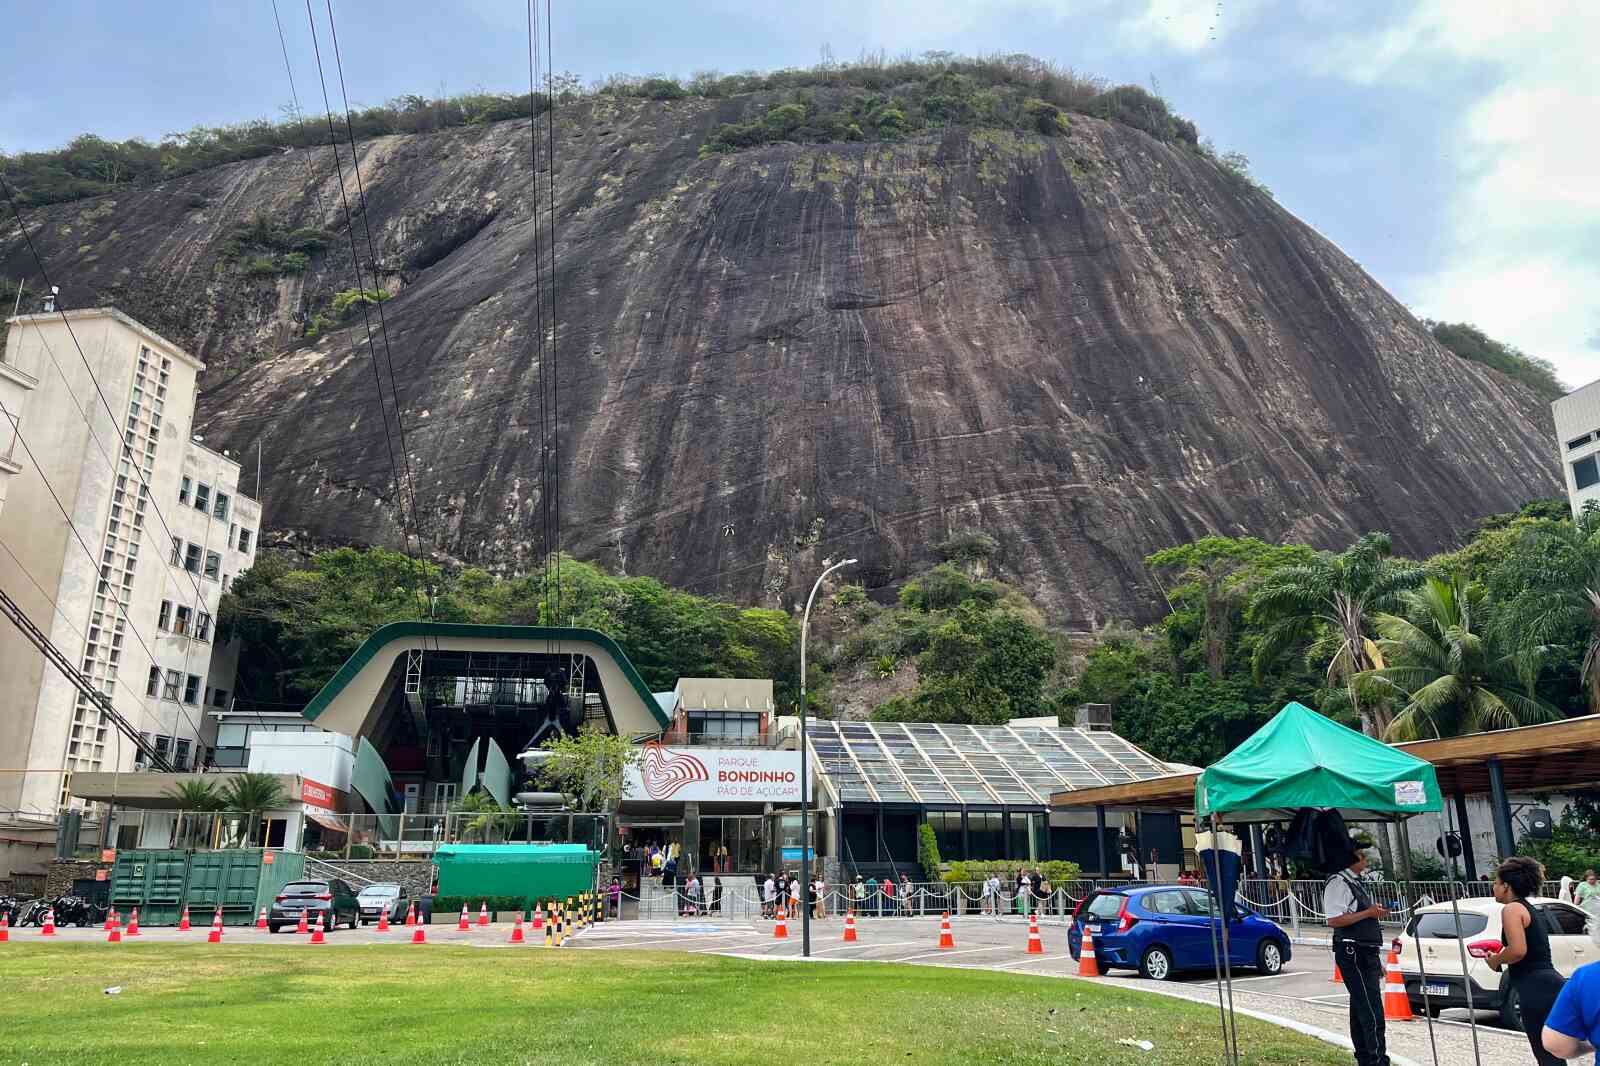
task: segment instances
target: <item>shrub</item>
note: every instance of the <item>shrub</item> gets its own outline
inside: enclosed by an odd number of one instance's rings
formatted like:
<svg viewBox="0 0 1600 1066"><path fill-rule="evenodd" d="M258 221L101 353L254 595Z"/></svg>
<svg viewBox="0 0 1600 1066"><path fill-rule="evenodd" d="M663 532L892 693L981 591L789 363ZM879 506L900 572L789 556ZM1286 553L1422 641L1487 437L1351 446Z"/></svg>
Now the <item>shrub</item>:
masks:
<svg viewBox="0 0 1600 1066"><path fill-rule="evenodd" d="M980 530L962 530L954 533L949 537L935 546L935 550L942 559L951 562L971 562L989 558L998 551L998 543L994 537Z"/></svg>
<svg viewBox="0 0 1600 1066"><path fill-rule="evenodd" d="M1031 97L1023 103L1023 112L1029 126L1038 132L1047 135L1060 135L1068 132L1069 124L1066 116L1062 109L1046 101Z"/></svg>
<svg viewBox="0 0 1600 1066"><path fill-rule="evenodd" d="M931 825L923 823L918 826L918 859L927 881L938 880L942 863L935 833Z"/></svg>
<svg viewBox="0 0 1600 1066"><path fill-rule="evenodd" d="M335 315L342 317L348 314L353 308L365 304L376 304L391 297L384 289L352 289L339 291L334 294L330 306Z"/></svg>
<svg viewBox="0 0 1600 1066"><path fill-rule="evenodd" d="M866 601L866 596L863 585L858 584L845 584L830 598L833 606L839 608L845 608L860 604Z"/></svg>
<svg viewBox="0 0 1600 1066"><path fill-rule="evenodd" d="M636 95L655 100L674 100L684 98L690 94L676 79L657 77L646 79L639 84Z"/></svg>
<svg viewBox="0 0 1600 1066"><path fill-rule="evenodd" d="M1018 859L993 861L958 861L950 864L950 869L943 874L942 879L948 883L979 882L987 879L991 873L997 873L1005 884L1013 883L1018 870L1026 868L1036 872L1051 882L1052 887L1059 888L1063 883L1081 878L1082 871L1078 864L1069 861L1055 860L1039 862Z"/></svg>

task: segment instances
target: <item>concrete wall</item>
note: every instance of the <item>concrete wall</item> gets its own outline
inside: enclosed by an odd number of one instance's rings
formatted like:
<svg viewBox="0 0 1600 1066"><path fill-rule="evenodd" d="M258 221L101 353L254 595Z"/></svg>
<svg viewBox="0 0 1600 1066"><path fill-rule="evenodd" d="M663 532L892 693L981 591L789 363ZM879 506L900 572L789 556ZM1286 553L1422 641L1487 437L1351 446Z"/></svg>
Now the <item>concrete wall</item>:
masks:
<svg viewBox="0 0 1600 1066"><path fill-rule="evenodd" d="M347 793L351 791L351 778L354 761L355 740L342 734L326 732L303 732L299 733L255 733L251 734L248 767L249 772L297 774Z"/></svg>
<svg viewBox="0 0 1600 1066"><path fill-rule="evenodd" d="M1573 465L1580 460L1600 454L1600 380L1589 384L1554 402L1552 408L1563 475L1570 503L1575 515L1589 500L1600 500L1600 483L1581 489L1576 488Z"/></svg>
<svg viewBox="0 0 1600 1066"><path fill-rule="evenodd" d="M24 414L28 395L37 385L36 378L9 362L0 347L0 513L3 509L12 477L21 472L22 466L17 463L17 456L26 454L17 441L17 432Z"/></svg>

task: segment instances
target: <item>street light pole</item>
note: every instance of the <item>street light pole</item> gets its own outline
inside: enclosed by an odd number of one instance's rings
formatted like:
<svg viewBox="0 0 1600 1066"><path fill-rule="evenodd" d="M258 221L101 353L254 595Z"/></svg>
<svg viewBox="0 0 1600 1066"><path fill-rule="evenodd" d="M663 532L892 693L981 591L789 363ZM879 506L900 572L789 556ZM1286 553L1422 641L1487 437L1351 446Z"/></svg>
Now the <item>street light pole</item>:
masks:
<svg viewBox="0 0 1600 1066"><path fill-rule="evenodd" d="M802 830L801 853L802 907L802 957L810 957L810 924L812 907L808 904L812 886L810 856L810 793L808 769L808 744L806 731L807 711L806 682L806 649L810 611L816 595L827 576L837 570L854 564L858 561L852 558L840 562L824 570L817 579L808 597L803 615L800 657L799 739L801 763L800 775L802 796L801 801Z"/></svg>

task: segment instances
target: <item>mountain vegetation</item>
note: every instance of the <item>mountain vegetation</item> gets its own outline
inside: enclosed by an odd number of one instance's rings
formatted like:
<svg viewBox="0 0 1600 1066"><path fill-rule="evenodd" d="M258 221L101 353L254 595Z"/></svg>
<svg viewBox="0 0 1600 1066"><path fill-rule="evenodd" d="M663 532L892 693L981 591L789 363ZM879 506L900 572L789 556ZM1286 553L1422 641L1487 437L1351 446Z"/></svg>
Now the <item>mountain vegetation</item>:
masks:
<svg viewBox="0 0 1600 1066"><path fill-rule="evenodd" d="M1547 403L1567 394L1569 389L1558 377L1553 363L1548 360L1529 355L1514 347L1493 339L1475 326L1465 323L1448 323L1430 320L1423 320L1432 335L1443 346L1461 358L1493 368L1526 386Z"/></svg>
<svg viewBox="0 0 1600 1066"><path fill-rule="evenodd" d="M1068 113L1085 114L1135 127L1162 141L1184 145L1215 158L1228 172L1248 178L1248 161L1236 153L1219 155L1201 140L1193 123L1174 114L1164 99L1136 85L1115 86L1024 54L969 57L932 51L919 58L890 59L880 52L851 63L824 62L812 67L731 74L705 71L688 78L615 76L586 87L572 74L556 75L548 88L560 106L614 97L658 101L719 100L765 93L784 97L747 121L723 124L702 151L713 154L774 142L816 143L891 140L951 125L1061 133L1069 127ZM23 206L67 202L154 183L289 149L327 147L325 116L298 113L287 107L279 121L259 119L168 134L153 144L139 137L116 142L86 132L59 149L0 156L0 168ZM550 107L550 94L476 92L435 99L410 93L358 111L334 118L341 138L423 133L541 115ZM251 264L260 273L293 273L303 268L304 249L288 249L277 257L257 257Z"/></svg>

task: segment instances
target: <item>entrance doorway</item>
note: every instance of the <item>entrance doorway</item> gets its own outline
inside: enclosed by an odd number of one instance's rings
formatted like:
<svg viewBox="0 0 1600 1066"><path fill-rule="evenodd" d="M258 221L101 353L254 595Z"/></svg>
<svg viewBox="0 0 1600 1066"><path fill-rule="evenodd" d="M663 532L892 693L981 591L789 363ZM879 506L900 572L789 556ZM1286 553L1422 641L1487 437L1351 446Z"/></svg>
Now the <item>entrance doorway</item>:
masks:
<svg viewBox="0 0 1600 1066"><path fill-rule="evenodd" d="M762 872L765 868L769 853L765 831L767 819L764 815L702 816L700 820L701 849L704 857L703 866L709 872L719 874L727 873L752 874Z"/></svg>

